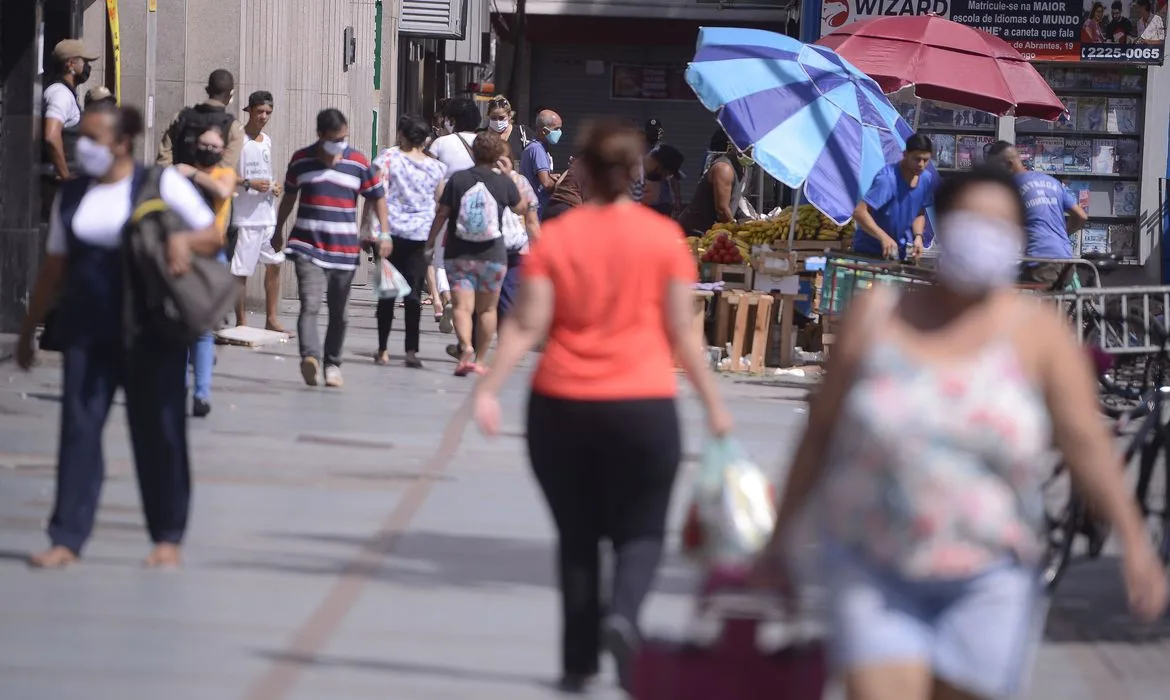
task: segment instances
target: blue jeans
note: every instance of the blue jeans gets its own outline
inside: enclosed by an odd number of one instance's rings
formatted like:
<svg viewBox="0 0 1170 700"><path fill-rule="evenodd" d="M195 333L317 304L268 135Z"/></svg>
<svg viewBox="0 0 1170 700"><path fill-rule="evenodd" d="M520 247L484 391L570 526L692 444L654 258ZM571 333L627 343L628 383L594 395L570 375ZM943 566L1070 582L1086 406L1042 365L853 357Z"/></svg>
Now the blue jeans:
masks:
<svg viewBox="0 0 1170 700"><path fill-rule="evenodd" d="M189 348L188 360L194 380L193 398L203 401L210 400L212 376L215 360L215 344L214 335L210 330L200 336ZM217 256L217 260L226 265L228 261L222 250ZM190 389L190 381L186 385Z"/></svg>

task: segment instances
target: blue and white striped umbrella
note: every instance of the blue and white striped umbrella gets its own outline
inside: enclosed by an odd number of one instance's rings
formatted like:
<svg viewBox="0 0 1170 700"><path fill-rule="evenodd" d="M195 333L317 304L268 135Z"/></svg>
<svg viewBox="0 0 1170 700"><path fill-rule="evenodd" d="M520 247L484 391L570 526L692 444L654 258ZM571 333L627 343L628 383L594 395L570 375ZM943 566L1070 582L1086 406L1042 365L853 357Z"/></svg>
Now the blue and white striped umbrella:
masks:
<svg viewBox="0 0 1170 700"><path fill-rule="evenodd" d="M695 57L686 71L686 79L704 105L714 113L731 140L742 152L751 148L752 158L768 173L791 188L803 187L804 199L839 225L847 223L881 167L900 158L907 138L913 132L875 82L831 50L764 30L736 28L701 28Z"/></svg>

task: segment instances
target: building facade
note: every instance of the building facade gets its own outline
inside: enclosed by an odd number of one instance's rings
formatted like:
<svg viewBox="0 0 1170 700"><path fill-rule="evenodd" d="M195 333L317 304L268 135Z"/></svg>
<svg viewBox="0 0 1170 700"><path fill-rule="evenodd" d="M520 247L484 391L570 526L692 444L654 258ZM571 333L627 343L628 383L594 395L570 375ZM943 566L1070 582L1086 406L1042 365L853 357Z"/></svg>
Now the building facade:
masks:
<svg viewBox="0 0 1170 700"><path fill-rule="evenodd" d="M341 109L350 119L352 144L367 152L393 140L398 94L398 0L30 0L25 3L5 2L0 10L0 49L4 63L0 110L0 332L11 331L20 323L40 257L39 189L35 177L40 157L41 93L52 47L60 38L79 37L101 54L89 81L78 93L102 83L119 95L122 103L142 108L148 127L139 152L146 161L153 160L163 131L182 107L206 99L204 88L211 70L225 68L236 76L236 98L228 110L240 110L250 92L262 89L274 94L275 112L268 130L274 141L274 160L285 164L294 150L315 140L315 115L327 106ZM284 286L286 297L297 294L290 277ZM263 296L258 279L248 296Z"/></svg>

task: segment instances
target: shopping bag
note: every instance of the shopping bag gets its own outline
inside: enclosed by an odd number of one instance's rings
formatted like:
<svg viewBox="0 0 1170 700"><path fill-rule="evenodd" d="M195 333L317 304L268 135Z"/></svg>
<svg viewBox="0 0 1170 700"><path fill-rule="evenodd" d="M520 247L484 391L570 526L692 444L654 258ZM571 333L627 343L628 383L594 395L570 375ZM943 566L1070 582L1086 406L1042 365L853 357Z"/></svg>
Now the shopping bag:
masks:
<svg viewBox="0 0 1170 700"><path fill-rule="evenodd" d="M729 438L718 438L709 442L704 450L701 464L696 476L683 534L683 553L709 567L743 567L760 552L770 539L775 523L775 490L769 479L738 443Z"/></svg>
<svg viewBox="0 0 1170 700"><path fill-rule="evenodd" d="M388 299L401 300L410 294L412 290L403 275L385 258L378 258L377 293L379 299Z"/></svg>
<svg viewBox="0 0 1170 700"><path fill-rule="evenodd" d="M779 601L764 594L734 594L721 592L700 599L700 607L688 633L679 641L651 637L643 642L633 668L633 697L638 700L820 700L827 678L827 662L821 635L811 625L785 613Z"/></svg>

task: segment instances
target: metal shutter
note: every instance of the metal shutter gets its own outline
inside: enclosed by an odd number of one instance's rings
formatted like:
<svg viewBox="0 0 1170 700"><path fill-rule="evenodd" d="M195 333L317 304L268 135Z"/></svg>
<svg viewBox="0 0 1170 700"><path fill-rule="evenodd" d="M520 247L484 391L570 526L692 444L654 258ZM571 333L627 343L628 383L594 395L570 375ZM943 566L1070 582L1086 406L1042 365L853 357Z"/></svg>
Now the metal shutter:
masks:
<svg viewBox="0 0 1170 700"><path fill-rule="evenodd" d="M712 115L698 101L634 100L611 100L612 63L686 65L693 56L693 46L663 47L590 45L559 45L539 44L533 47L532 76L530 103L533 109L544 106L557 111L564 120L565 137L560 144L551 149L557 169L562 169L570 156L580 130L588 119L602 117L620 117L633 119L640 129L648 118L660 118L666 131L666 142L683 152L685 158L683 169L687 176L681 183L683 203L688 203L695 184L701 172L708 144L717 125ZM588 75L587 61L602 61L605 69L600 74Z"/></svg>
<svg viewBox="0 0 1170 700"><path fill-rule="evenodd" d="M467 15L467 7L469 0L403 0L399 25L399 35L420 36L445 39L463 39Z"/></svg>

